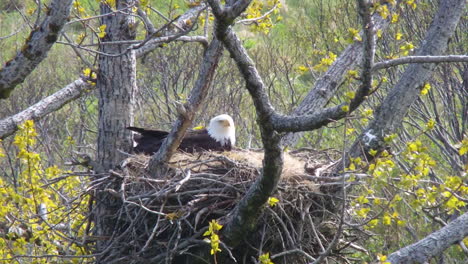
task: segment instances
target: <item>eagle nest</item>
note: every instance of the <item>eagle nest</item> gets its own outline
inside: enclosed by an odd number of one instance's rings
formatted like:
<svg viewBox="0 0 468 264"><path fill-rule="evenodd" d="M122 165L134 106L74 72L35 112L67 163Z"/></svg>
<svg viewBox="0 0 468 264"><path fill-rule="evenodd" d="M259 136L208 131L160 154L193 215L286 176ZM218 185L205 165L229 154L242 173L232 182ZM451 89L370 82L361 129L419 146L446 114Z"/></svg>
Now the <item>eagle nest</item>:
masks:
<svg viewBox="0 0 468 264"><path fill-rule="evenodd" d="M140 155L133 156L124 161L121 170L112 172L105 181L100 180L99 190L109 194L107 200L102 202L113 205L117 212L114 216L109 217L108 222L115 225L111 249L106 251L108 259L115 259L115 254L120 255L122 263L195 263L196 256L208 255L207 260L214 257L209 255L211 245L204 240L203 234L207 229L209 221L215 219L221 224L258 177L262 166L263 152L239 150L229 152L179 153L173 156L170 163L171 171L163 178L150 178L144 172L150 156ZM283 173L276 192L273 196L280 201L274 205L266 204L253 232L248 234L243 244L235 248L229 248L221 241L218 259L224 254L225 260L217 263L256 263L255 259L265 252L269 252L275 263L308 263L322 252L331 241L336 230L336 221L325 213L332 202L329 195L322 193L316 180L320 174L332 165L337 155L331 151L316 151L309 149L285 153Z"/></svg>

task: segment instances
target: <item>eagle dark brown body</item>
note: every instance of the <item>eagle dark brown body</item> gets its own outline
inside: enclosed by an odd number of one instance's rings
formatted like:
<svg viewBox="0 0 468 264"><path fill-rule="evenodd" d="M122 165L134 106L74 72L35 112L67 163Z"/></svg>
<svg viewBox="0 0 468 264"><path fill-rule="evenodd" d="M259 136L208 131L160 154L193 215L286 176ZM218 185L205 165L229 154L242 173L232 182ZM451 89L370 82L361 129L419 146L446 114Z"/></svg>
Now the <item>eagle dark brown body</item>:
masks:
<svg viewBox="0 0 468 264"><path fill-rule="evenodd" d="M210 150L215 151L230 151L235 144L235 129L233 119L228 115L225 114L214 117L211 121L207 129L188 131L182 141L178 149L182 151L191 153ZM147 155L151 155L158 151L169 132L165 131L140 128L136 127L128 127L126 128L134 132L134 153L142 153Z"/></svg>
<svg viewBox="0 0 468 264"><path fill-rule="evenodd" d="M233 148L230 141L223 145L210 136L206 128L202 130L196 130L187 132L178 149L182 151L191 153L210 150L217 151L229 151ZM138 133L133 137L136 144L134 148L135 153L142 153L147 155L151 155L158 151L162 144L162 143L169 133L165 131L157 130L153 130L134 127L127 127L127 129Z"/></svg>

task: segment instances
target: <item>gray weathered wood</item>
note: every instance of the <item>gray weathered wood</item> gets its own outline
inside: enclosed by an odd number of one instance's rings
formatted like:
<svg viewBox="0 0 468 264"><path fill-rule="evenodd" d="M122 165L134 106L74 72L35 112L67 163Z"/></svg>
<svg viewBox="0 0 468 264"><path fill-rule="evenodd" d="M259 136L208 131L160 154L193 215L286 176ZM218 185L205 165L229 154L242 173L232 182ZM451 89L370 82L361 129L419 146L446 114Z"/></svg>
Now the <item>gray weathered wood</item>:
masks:
<svg viewBox="0 0 468 264"><path fill-rule="evenodd" d="M246 82L246 87L253 99L257 114L258 121L264 146L264 158L262 174L255 183L248 191L235 208L227 217L227 222L222 230L223 241L229 245L234 246L240 242L247 232L256 226L256 220L261 212L260 208L265 204L268 198L274 191L280 178L283 162L283 153L279 144L280 140L280 136L272 127L270 121L270 116L274 111L272 106L265 91L263 82L252 60L248 55L241 42L230 26L233 20L232 10L244 10L251 1L245 1L244 5L227 11L221 7L219 1L213 0L208 0L210 5L216 18L217 24L215 31L216 36L220 39L236 63Z"/></svg>
<svg viewBox="0 0 468 264"><path fill-rule="evenodd" d="M9 95L17 85L23 82L24 80L47 55L48 52L57 40L59 35L69 16L73 0L53 0L47 10L46 16L39 26L34 29L30 34L22 48L13 59L9 60L1 70L0 68L0 99L8 98Z"/></svg>
<svg viewBox="0 0 468 264"><path fill-rule="evenodd" d="M356 92L355 96L349 103L343 103L334 107L316 109L313 114L294 115L288 116L273 112L271 115L272 124L275 130L279 132L297 132L318 129L330 123L343 118L356 109L361 104L362 104L369 94L371 88L372 78L372 70L375 54L375 49L374 22L367 9L363 6L359 9L363 19L363 39L361 48L366 56L361 56L361 68L362 68L360 77L361 83L359 88ZM343 108L346 104L350 110L344 112ZM360 1L359 1L360 5L366 5Z"/></svg>
<svg viewBox="0 0 468 264"><path fill-rule="evenodd" d="M55 93L45 98L24 110L12 116L6 118L0 121L0 139L3 139L14 133L18 128L18 126L27 120L38 120L46 115L55 111L84 94L94 87L82 79L78 79L68 85Z"/></svg>
<svg viewBox="0 0 468 264"><path fill-rule="evenodd" d="M353 144L347 153L352 157L365 156L371 161L374 157L368 154L371 149L378 150L382 150L384 146L384 137L395 132L401 124L410 107L420 94L420 88L431 76L436 64L410 64L407 68L398 82L390 91L388 95L377 110L373 120ZM422 41L421 46L416 52L416 56L435 55L440 55L446 50L448 41L453 34L459 21L465 7L466 0L446 0L441 2L438 10L424 40ZM342 170L342 166L337 166L336 171Z"/></svg>
<svg viewBox="0 0 468 264"><path fill-rule="evenodd" d="M119 150L130 153L132 147L132 133L125 128L132 125L136 90L136 58L134 50L128 50L129 44L121 44L119 45L101 45L99 51L109 54L122 54L118 56L99 55L99 72L97 78L97 84L99 104L98 136L97 141L97 166L96 173L102 173L114 168L125 158ZM122 202L103 190L94 194L95 204L95 210L94 218L96 235L102 237L112 237L117 228L117 213ZM122 12L114 15L101 17L99 22L106 25L106 35L101 40L110 42L119 41L134 40L136 35L136 27L134 17ZM114 249L109 248L110 259L105 259L109 256L104 255L98 256L95 263L107 263L120 253L113 253ZM126 8L135 4L135 0L121 0L116 2L116 9ZM96 243L96 252L102 252L106 250L110 241L101 240ZM100 7L101 15L112 11L108 5L101 2Z"/></svg>
<svg viewBox="0 0 468 264"><path fill-rule="evenodd" d="M0 138L5 138L14 133L18 128L19 124L29 119L37 120L59 109L68 103L80 97L86 89L94 89L95 87L88 84L81 79L77 79L72 82L53 94L15 115L0 120ZM158 47L156 43L166 42L167 37L162 37L149 41L139 48L135 50L136 58L141 57ZM187 11L187 13L179 17L174 23L183 24L183 20L194 18L199 10L200 9L194 7L195 11L191 9ZM193 36L189 37L183 36L176 39L183 41L188 41L205 42L206 38L199 36ZM171 32L167 31L164 33L168 34Z"/></svg>
<svg viewBox="0 0 468 264"><path fill-rule="evenodd" d="M355 69L361 61L364 53L362 42L354 42L346 47L346 48L336 60L318 80L314 84L310 91L297 107L294 110L291 116L297 116L308 115L312 116L318 114L327 104L337 91L340 86L343 82L348 71ZM294 146L302 136L304 132L297 132L293 133L289 133L283 137L282 144L286 146ZM372 18L374 21L374 30L384 30L389 26L389 21L382 18L377 14L373 14Z"/></svg>
<svg viewBox="0 0 468 264"><path fill-rule="evenodd" d="M254 63L243 46L240 40L230 26L235 16L240 15L233 12L245 9L251 1L237 1L233 7L222 8L218 0L208 0L217 21L215 32L216 36L221 40L235 62L246 83L246 87L253 100L261 133L264 150L264 157L262 173L227 218L225 225L222 231L223 241L229 245L234 246L241 242L247 232L255 226L262 207L270 196L275 190L280 177L283 164L283 152L280 144L281 136L278 131L291 131L293 125L298 125L300 130L306 128L300 124L310 116L288 116L277 113L271 104L262 79L257 70ZM362 65L364 69L361 78L364 80L355 97L350 103L350 110L354 109L363 102L370 89L374 47L374 37L370 34L364 38L364 48L366 55ZM320 112L311 120L318 123L317 129L330 121L328 117L342 118L348 114L339 107L333 107ZM372 25L371 21L366 21L366 27L368 31L372 31ZM315 121L315 117L322 119Z"/></svg>
<svg viewBox="0 0 468 264"><path fill-rule="evenodd" d="M134 50L131 50L118 57L99 55L99 71L97 81L97 88L99 92L99 124L97 148L97 162L106 170L113 168L125 157L117 150L131 152L132 144L131 132L124 128L133 124L133 109L135 104L136 82L136 58ZM112 16L106 16L101 18L101 24L107 25L106 30L106 36L101 40L106 41L122 41L135 39L136 34L134 18L123 13L119 13ZM118 45L104 45L100 47L100 51L110 54L120 54L128 48L131 44L122 44ZM125 8L136 3L132 0L126 1L117 1L117 9ZM107 4L101 4L101 13L105 14L112 11Z"/></svg>
<svg viewBox="0 0 468 264"><path fill-rule="evenodd" d="M410 56L383 61L375 64L372 70L375 71L404 64L415 63L431 63L454 62L468 62L468 55L447 55L445 56Z"/></svg>
<svg viewBox="0 0 468 264"><path fill-rule="evenodd" d="M199 75L194 87L191 91L187 102L182 107L183 109L173 126L170 133L164 141L159 151L152 156L149 162L147 170L150 172L156 172L158 167L162 166L169 161L172 155L177 149L184 137L186 131L191 125L195 116L195 114L206 97L210 87L222 53L223 46L221 42L214 38L208 48L205 52L204 59L200 68Z"/></svg>
<svg viewBox="0 0 468 264"><path fill-rule="evenodd" d="M423 239L413 244L403 248L389 255L387 261L393 264L418 263L426 263L431 258L439 255L451 246L461 241L468 236L468 213L465 213L441 229L429 235Z"/></svg>

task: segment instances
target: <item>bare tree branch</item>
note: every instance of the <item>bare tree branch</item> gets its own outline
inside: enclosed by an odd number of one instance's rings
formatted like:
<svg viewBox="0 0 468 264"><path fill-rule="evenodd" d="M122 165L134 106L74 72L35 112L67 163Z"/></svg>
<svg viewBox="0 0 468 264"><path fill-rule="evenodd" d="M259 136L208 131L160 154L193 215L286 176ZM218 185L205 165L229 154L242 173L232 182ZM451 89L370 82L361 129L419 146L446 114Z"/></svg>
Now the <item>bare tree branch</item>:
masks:
<svg viewBox="0 0 468 264"><path fill-rule="evenodd" d="M191 91L187 102L183 106L179 106L179 117L173 126L171 131L156 154L152 156L148 165L148 171L151 173L156 172L158 168L167 163L180 144L184 136L186 131L191 125L195 115L200 105L204 100L208 92L210 86L220 58L222 54L222 43L215 38L214 38L205 53L204 59L200 68L199 76L194 88Z"/></svg>
<svg viewBox="0 0 468 264"><path fill-rule="evenodd" d="M3 40L11 37L17 34L23 30L26 25L26 23L23 23L22 25L17 28L19 29L17 29L11 33L5 36L0 36L0 40Z"/></svg>
<svg viewBox="0 0 468 264"><path fill-rule="evenodd" d="M376 157L368 154L371 149L381 151L384 146L384 137L395 132L397 128L401 125L402 121L413 102L419 97L420 91L419 89L431 76L436 64L418 64L410 64L401 78L385 99L377 111L373 120L353 144L348 152L351 157L364 156L370 161ZM454 32L462 14L466 4L465 0L449 0L442 1L425 38L422 42L421 48L416 51L416 56L423 56L441 54L446 50L448 41ZM344 163L339 163L335 170L337 172L342 170Z"/></svg>
<svg viewBox="0 0 468 264"><path fill-rule="evenodd" d="M70 21L65 24L65 25L69 25L75 23L88 21L104 17L114 15L118 13L121 13L128 10L132 8L133 7L124 7L124 8L112 11L108 13L94 16L82 18Z"/></svg>
<svg viewBox="0 0 468 264"><path fill-rule="evenodd" d="M245 5L234 8L226 8L232 12L228 15L217 0L208 0L217 21L215 32L216 36L220 39L236 63L246 82L246 87L252 97L255 106L265 151L262 174L248 191L235 208L228 216L226 220L227 222L222 230L223 239L228 245L233 246L237 245L242 239L248 231L255 227L257 219L261 211L260 208L264 205L268 198L274 191L280 178L283 162L283 153L279 144L280 140L280 136L273 128L271 124L270 117L274 110L265 91L263 82L252 60L248 55L240 40L232 30L230 26L237 15L246 8L250 1L239 1L238 4L242 3ZM239 13L233 13L235 9Z"/></svg>
<svg viewBox="0 0 468 264"><path fill-rule="evenodd" d="M371 87L372 79L371 71L375 55L375 37L373 31L373 23L369 8L369 4L368 0L358 0L358 12L362 19L362 26L364 34L363 45L364 43L364 51L363 68L361 76L362 80L362 85L357 96L361 98L360 101L362 102L369 92ZM327 257L336 246L342 233L346 208L346 202L343 202L338 229L332 240L325 251L321 253L319 257L312 264L319 264ZM345 181L343 177L342 184L343 200L346 200L346 194ZM360 103L356 102L356 108Z"/></svg>
<svg viewBox="0 0 468 264"><path fill-rule="evenodd" d="M4 119L0 121L0 139L3 139L15 132L20 124L29 119L37 120L59 109L69 102L70 102L79 97L90 89L95 87L81 79L78 79L68 85L57 92L45 98L19 113Z"/></svg>
<svg viewBox="0 0 468 264"><path fill-rule="evenodd" d="M387 261L393 264L404 263L426 263L431 258L439 255L449 247L461 241L468 236L468 213L465 213L441 229L433 233L421 240L413 244L399 250L389 255Z"/></svg>
<svg viewBox="0 0 468 264"><path fill-rule="evenodd" d="M372 84L372 75L371 73L374 61L375 51L375 47L374 24L370 12L367 8L361 7L359 10L363 19L363 56L361 76L360 78L362 82L360 87L352 100L348 103L344 103L340 105L322 110L316 114L299 116L286 116L275 113L272 114L273 125L274 129L280 132L296 132L317 129L329 123L344 117L357 108L366 98L369 94ZM359 1L360 5L366 5L360 1Z"/></svg>
<svg viewBox="0 0 468 264"><path fill-rule="evenodd" d="M252 97L256 111L265 153L262 174L228 217L227 222L222 232L224 241L233 247L239 243L246 233L254 227L261 208L275 189L280 178L283 164L283 154L280 144L281 137L277 132L295 129L303 130L307 127L300 125L310 117L299 116L294 117L279 115L274 109L265 90L265 86L251 58L230 26L237 15L233 10L244 10L247 6L228 7L222 8L217 0L208 0L218 23L215 29L216 36L221 40L236 63L246 83L246 87ZM375 40L373 36L373 29L372 22L369 18L365 23L365 29L369 31L364 43L366 55L363 64L362 78L363 82L355 97L349 104L349 111L353 110L362 103L369 91L371 84L371 69L373 65ZM333 117L342 118L349 112L340 106L327 109L311 119L321 118L314 125L321 127ZM237 6L241 3L248 5L250 1L238 1Z"/></svg>
<svg viewBox="0 0 468 264"><path fill-rule="evenodd" d="M24 80L41 61L46 57L48 52L55 42L56 42L60 32L65 24L70 13L71 7L73 0L53 0L48 8L47 15L39 27L38 27L31 32L20 52L11 60L6 63L4 68L0 69L0 99L8 98L9 95L16 86L24 81Z"/></svg>
<svg viewBox="0 0 468 264"><path fill-rule="evenodd" d="M37 120L59 109L68 103L78 98L88 89L94 89L94 87L81 79L76 79L65 87L40 101L34 105L13 116L7 117L0 121L0 138L2 139L7 137L12 134L18 129L18 125L26 120L31 119ZM136 58L141 57L158 47L157 43L169 42L170 37L159 37L151 40L141 47L135 50ZM206 5L191 9L172 23L182 24L186 23L187 20L192 19L198 14L200 9L206 8ZM194 42L200 42L207 43L206 38L199 36L182 36L176 39L179 41ZM95 18L111 15L113 13L108 13L101 16L96 16ZM165 31L167 34L176 32ZM119 44L123 44L118 41L115 41ZM65 43L63 44L74 45L69 43ZM37 109L43 109L38 112Z"/></svg>
<svg viewBox="0 0 468 264"><path fill-rule="evenodd" d="M154 26L153 24L147 15L147 13L139 7L137 11L137 13L141 18L143 21L145 25L146 30L148 35L152 35L153 34L157 31Z"/></svg>
<svg viewBox="0 0 468 264"><path fill-rule="evenodd" d="M247 19L240 20L235 23L237 24L241 24L248 25L252 24L257 21L261 20L265 18L275 11L277 8L279 4L280 3L277 3L269 10L260 16L258 17Z"/></svg>
<svg viewBox="0 0 468 264"><path fill-rule="evenodd" d="M311 116L318 115L334 95L343 82L348 71L353 69L360 63L364 53L363 44L364 43L356 41L348 46L327 70L315 83L313 87L296 109L293 111L292 116L308 115ZM291 146L297 143L302 134L298 130L286 131L288 132L292 132L283 137L282 142L283 145ZM374 24L374 30L385 30L390 23L388 19L384 19L376 12L372 17ZM390 5L389 9L392 10L395 8ZM311 129L315 129L315 126L311 126ZM317 124L317 126L321 126L321 124ZM312 121L308 123L313 123ZM318 117L316 118L323 119Z"/></svg>
<svg viewBox="0 0 468 264"><path fill-rule="evenodd" d="M181 36L170 36L160 37L152 39L146 43L146 44L135 50L137 58L138 57L140 57L154 50L158 47L163 43L168 43L173 41L188 42L197 42L201 43L204 47L208 47L208 41L206 37L202 36L185 36L179 35Z"/></svg>
<svg viewBox="0 0 468 264"><path fill-rule="evenodd" d="M375 64L372 70L375 71L382 69L388 68L404 64L413 63L431 63L454 62L468 62L468 55L448 55L446 56L411 56L394 59L380 62Z"/></svg>

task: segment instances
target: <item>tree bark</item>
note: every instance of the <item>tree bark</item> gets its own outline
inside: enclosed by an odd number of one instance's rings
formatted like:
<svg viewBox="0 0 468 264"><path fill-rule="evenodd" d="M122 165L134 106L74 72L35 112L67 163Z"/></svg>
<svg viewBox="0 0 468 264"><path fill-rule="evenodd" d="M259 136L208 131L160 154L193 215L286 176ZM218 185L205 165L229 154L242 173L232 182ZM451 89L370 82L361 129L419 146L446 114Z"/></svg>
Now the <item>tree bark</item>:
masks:
<svg viewBox="0 0 468 264"><path fill-rule="evenodd" d="M125 156L118 151L130 152L132 147L131 133L124 128L133 124L133 114L135 102L136 84L136 58L134 49L128 49L129 44L122 44L118 45L102 45L99 50L108 54L124 54L120 56L99 56L99 71L97 81L97 86L99 93L99 127L97 143L97 162L102 170L96 173L106 172L117 166ZM121 234L122 223L118 224L118 211L121 207L121 201L104 190L108 186L104 186L102 190L94 195L96 211L94 216L95 226L95 235L103 239L96 243L97 252L104 253L111 240L112 234ZM115 15L102 17L101 24L106 26L106 34L102 41L122 41L135 39L136 33L135 29L136 25L133 17L126 13L120 12ZM97 259L97 263L107 263L109 259L119 256L119 252L115 252L110 247L105 254L101 254ZM135 4L134 0L121 0L116 2L116 8L121 9ZM106 3L100 3L101 14L109 13L111 9ZM116 185L111 188L118 188Z"/></svg>
<svg viewBox="0 0 468 264"><path fill-rule="evenodd" d="M134 50L129 50L121 56L106 56L100 55L99 60L99 70L97 82L97 86L99 93L99 127L97 147L97 161L105 171L115 167L125 157L118 151L131 152L132 142L131 133L124 128L133 124L133 108L135 104L136 80L136 59ZM132 17L127 14L121 12L113 16L106 16L101 18L101 24L106 26L106 35L102 40L108 42L115 41L134 40L136 35L135 26L135 22ZM120 45L101 45L100 51L110 54L120 54L127 50L130 44L122 44ZM135 4L132 0L117 1L117 10ZM101 4L101 14L112 12L110 8L107 4Z"/></svg>
<svg viewBox="0 0 468 264"><path fill-rule="evenodd" d="M215 32L217 38L221 40L235 62L246 83L246 87L253 99L264 148L264 158L262 172L260 176L234 209L228 216L222 232L222 239L230 246L235 246L239 244L248 232L254 228L262 207L275 190L279 181L283 165L283 151L280 145L281 137L280 131L304 131L308 126L317 129L329 122L331 118L339 119L345 117L349 112L342 110L342 106L323 109L318 114L299 116L288 116L277 113L271 104L262 79L257 70L254 63L243 46L240 40L230 26L234 19L249 5L251 1L237 1L231 6L221 7L218 0L208 0L217 21ZM364 40L363 50L366 55L362 63L363 70L361 76L363 83L357 92L355 97L349 104L349 111L356 109L365 99L368 94L371 83L371 71L374 55L374 37L372 32L373 26L370 16L366 16L368 20L363 27L367 30Z"/></svg>
<svg viewBox="0 0 468 264"><path fill-rule="evenodd" d="M15 57L6 63L4 68L0 69L0 99L6 99L17 85L23 82L24 80L47 55L48 52L56 41L63 27L68 20L73 0L53 0L47 10L47 15L40 25L31 32L22 49L17 54Z"/></svg>
<svg viewBox="0 0 468 264"><path fill-rule="evenodd" d="M68 103L78 98L83 94L85 94L87 90L94 87L82 79L78 79L68 85L55 93L43 99L37 103L14 115L6 118L0 121L0 139L3 139L14 133L18 128L18 126L27 120L37 120L59 109Z"/></svg>
<svg viewBox="0 0 468 264"><path fill-rule="evenodd" d="M433 233L421 240L413 244L403 248L389 255L387 261L393 264L406 263L426 263L431 258L439 255L449 247L461 241L468 236L468 213L465 213L441 229Z"/></svg>
<svg viewBox="0 0 468 264"><path fill-rule="evenodd" d="M47 97L30 107L15 115L5 118L0 121L0 139L4 139L14 133L18 129L18 125L29 119L37 120L49 114L54 112L70 102L80 97L88 89L94 89L94 86L92 86L80 78L70 83L62 89ZM155 44L159 43L168 42L169 37L160 37L149 41L139 48L135 49L135 53L137 58L141 57L159 47ZM181 26L186 20L193 19L202 8L201 6L193 8L173 22ZM177 40L192 42L190 41L205 43L206 38L202 36L191 36L189 37L183 36L176 39ZM165 31L165 35L170 33L175 34L176 30L171 31Z"/></svg>
<svg viewBox="0 0 468 264"><path fill-rule="evenodd" d="M157 172L157 168L162 166L167 163L180 144L184 136L186 131L191 125L195 115L200 105L204 100L209 90L221 56L223 47L222 43L218 39L214 38L205 53L204 59L202 63L197 81L188 98L188 102L183 105L178 119L173 126L171 131L156 154L152 156L147 167L149 172Z"/></svg>
<svg viewBox="0 0 468 264"><path fill-rule="evenodd" d="M283 153L279 144L280 140L280 136L273 128L270 122L270 117L274 110L265 91L263 82L253 62L242 45L240 40L233 31L230 26L235 17L250 4L250 1L240 1L232 6L222 8L219 2L214 0L208 0L209 3L217 20L215 31L217 38L221 40L231 56L235 61L246 82L246 87L253 99L264 146L264 158L262 174L241 200L233 211L228 216L225 225L222 230L222 240L230 246L235 246L240 243L245 235L256 226L256 220L261 212L260 208L265 204L268 198L274 191L280 178L283 164Z"/></svg>
<svg viewBox="0 0 468 264"><path fill-rule="evenodd" d="M333 97L344 80L347 72L357 67L361 62L364 52L362 42L355 42L348 46L328 69L314 84L310 91L291 115L293 116L312 115L318 114L328 103L332 97ZM287 133L283 138L281 143L285 146L294 146L300 139L304 132ZM372 18L374 21L374 30L385 30L391 22L382 18L378 14L374 14Z"/></svg>
<svg viewBox="0 0 468 264"><path fill-rule="evenodd" d="M395 86L390 92L376 112L373 120L353 144L348 152L350 157L365 157L369 162L375 157L369 154L370 149L382 151L385 145L384 140L384 136L394 133L401 124L410 107L419 96L420 92L420 88L431 76L436 64L410 64L405 71L401 78ZM465 0L446 0L440 2L439 8L425 38L416 53L417 56L434 55L440 55L446 50L448 41L454 32L465 7ZM340 165L336 167L335 172L343 171L343 163L339 162Z"/></svg>

